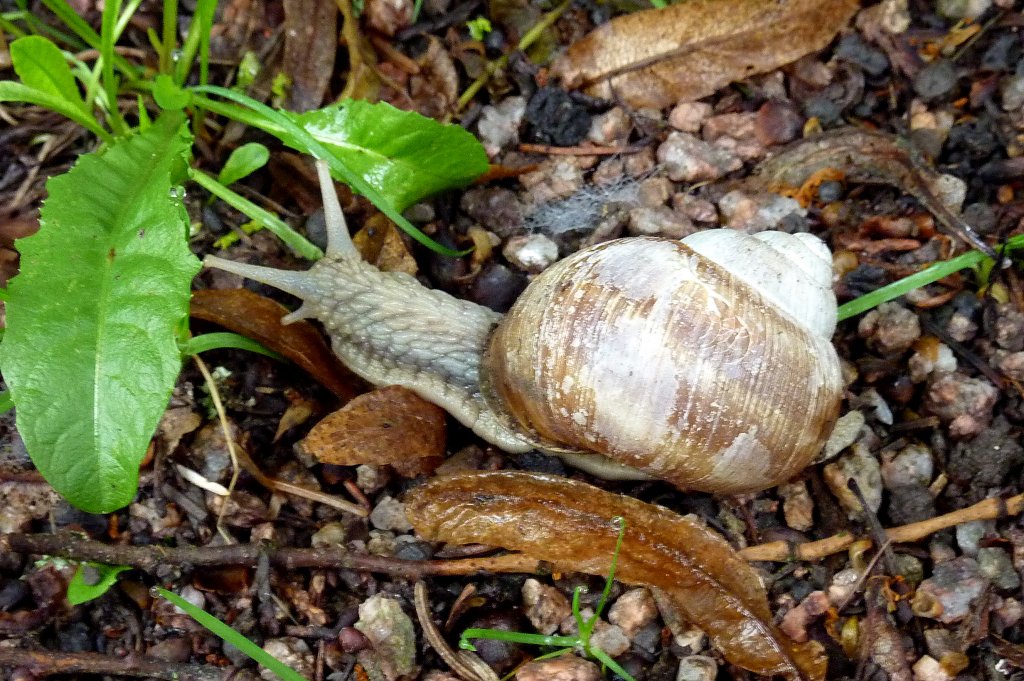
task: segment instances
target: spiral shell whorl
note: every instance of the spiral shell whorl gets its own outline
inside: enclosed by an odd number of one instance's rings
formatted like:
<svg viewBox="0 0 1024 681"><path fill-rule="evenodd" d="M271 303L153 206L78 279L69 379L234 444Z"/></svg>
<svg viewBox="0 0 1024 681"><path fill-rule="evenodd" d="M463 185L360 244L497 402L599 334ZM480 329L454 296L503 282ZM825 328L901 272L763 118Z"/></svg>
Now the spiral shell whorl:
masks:
<svg viewBox="0 0 1024 681"><path fill-rule="evenodd" d="M838 359L828 340L810 330L724 268L679 242L637 238L601 244L561 261L538 277L495 332L484 360L485 394L493 408L504 409L532 434L541 449L593 451L683 487L715 492L738 492L762 489L786 480L805 466L819 451L837 416L841 386Z"/></svg>

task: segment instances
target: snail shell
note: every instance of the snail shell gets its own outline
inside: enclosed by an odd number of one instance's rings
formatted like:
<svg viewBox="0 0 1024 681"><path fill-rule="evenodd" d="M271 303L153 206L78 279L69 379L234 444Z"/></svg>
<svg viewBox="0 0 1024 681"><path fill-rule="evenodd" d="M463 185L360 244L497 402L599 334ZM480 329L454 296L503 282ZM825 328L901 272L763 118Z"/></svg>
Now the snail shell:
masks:
<svg viewBox="0 0 1024 681"><path fill-rule="evenodd" d="M749 492L787 480L805 467L821 449L837 417L842 386L838 358L829 341L836 320L827 247L813 236L770 233L752 236L729 230L711 230L678 242L646 238L624 239L597 245L556 263L531 284L492 335L481 372L485 398L491 406L522 426L533 443L545 450L595 452L683 487L715 492Z"/></svg>
<svg viewBox="0 0 1024 681"><path fill-rule="evenodd" d="M283 271L208 257L205 263L280 288L303 299L302 306L283 321L314 317L324 323L336 354L356 373L375 385L400 384L442 407L484 439L508 451L523 452L535 447L560 455L574 465L604 477L659 477L681 487L727 494L772 487L799 472L819 453L837 416L842 389L838 358L829 340L835 326L835 299L831 289L831 261L827 246L810 234L764 233L752 236L725 229L697 233L681 242L649 238L631 238L600 244L560 261L537 277L504 319L488 309L424 287L406 273L384 273L362 260L350 240L326 167L318 163L330 238L326 256L305 272Z"/></svg>

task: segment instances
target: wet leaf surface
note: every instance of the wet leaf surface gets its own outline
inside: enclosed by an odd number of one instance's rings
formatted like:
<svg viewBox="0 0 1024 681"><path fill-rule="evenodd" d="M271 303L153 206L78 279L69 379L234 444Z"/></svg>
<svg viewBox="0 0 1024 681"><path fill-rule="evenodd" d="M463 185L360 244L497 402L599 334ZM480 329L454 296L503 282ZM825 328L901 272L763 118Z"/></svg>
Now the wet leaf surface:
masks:
<svg viewBox="0 0 1024 681"><path fill-rule="evenodd" d="M339 465L390 464L404 476L413 477L433 470L443 459L446 442L445 411L424 400L411 391L399 386L388 386L359 396L317 424L302 443L303 448L322 462Z"/></svg>
<svg viewBox="0 0 1024 681"><path fill-rule="evenodd" d="M666 8L646 10L613 19L570 46L566 56L552 67L555 75L561 76L567 86L586 89L589 95L622 100L635 107L664 107L676 102L702 98L732 82L777 68L825 46L858 8L856 0L784 0L773 2L762 0L693 0Z"/></svg>
<svg viewBox="0 0 1024 681"><path fill-rule="evenodd" d="M290 311L276 302L245 289L203 290L194 292L191 302L190 315L194 318L215 323L230 330L254 339L290 359L307 372L339 398L346 401L355 396L360 381L343 366L314 325L304 320L284 326L279 320Z"/></svg>
<svg viewBox="0 0 1024 681"><path fill-rule="evenodd" d="M771 623L772 615L758 574L718 535L701 524L654 505L599 490L589 485L556 476L518 472L469 473L432 480L406 495L406 515L423 538L461 544L482 543L517 550L553 564L557 570L607 575L618 533L612 519L618 516L626 520L626 530L615 576L622 582L661 588L689 620L700 626L729 661L754 673L823 680L826 662L817 643L797 644L785 638Z"/></svg>

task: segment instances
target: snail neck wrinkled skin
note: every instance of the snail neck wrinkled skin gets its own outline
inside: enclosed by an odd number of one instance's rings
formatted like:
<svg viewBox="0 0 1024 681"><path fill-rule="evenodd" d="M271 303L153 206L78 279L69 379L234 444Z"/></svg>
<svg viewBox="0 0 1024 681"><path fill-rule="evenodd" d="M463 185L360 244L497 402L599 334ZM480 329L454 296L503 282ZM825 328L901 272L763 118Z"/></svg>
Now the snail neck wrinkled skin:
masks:
<svg viewBox="0 0 1024 681"><path fill-rule="evenodd" d="M502 316L492 310L425 287L405 272L383 272L363 260L350 238L328 171L318 162L328 233L328 247L325 256L306 271L285 271L207 256L203 263L277 288L302 299L302 306L281 321L288 323L309 317L321 321L330 336L334 353L355 373L373 385L402 385L441 407L481 437L508 452L525 452L534 448L519 433L498 421L481 396L479 385L479 363L488 338Z"/></svg>
<svg viewBox="0 0 1024 681"><path fill-rule="evenodd" d="M373 385L402 385L441 407L488 442L512 453L541 448L592 474L611 479L661 478L681 487L728 494L772 487L799 472L820 450L836 417L842 390L838 359L829 341L835 326L835 299L831 289L831 259L827 247L814 236L765 233L753 237L724 229L698 233L681 242L649 238L624 239L597 245L560 261L537 277L505 317L486 308L424 287L408 274L382 272L362 260L349 237L326 166L318 162L329 240L326 256L304 272L283 271L208 257L204 263L278 288L302 299L302 306L283 320L320 319L331 337L333 350L348 367Z"/></svg>

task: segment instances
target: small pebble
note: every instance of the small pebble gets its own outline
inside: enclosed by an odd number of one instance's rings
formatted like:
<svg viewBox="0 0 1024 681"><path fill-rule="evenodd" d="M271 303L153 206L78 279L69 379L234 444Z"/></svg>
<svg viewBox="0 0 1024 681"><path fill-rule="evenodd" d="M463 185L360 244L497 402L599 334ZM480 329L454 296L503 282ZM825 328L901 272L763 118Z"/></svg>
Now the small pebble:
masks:
<svg viewBox="0 0 1024 681"><path fill-rule="evenodd" d="M920 383L926 380L929 376L955 372L957 365L957 359L951 349L943 343L937 341L924 343L929 338L923 338L920 342L915 344L915 352L908 361L908 367L910 371L910 378L913 383Z"/></svg>
<svg viewBox="0 0 1024 681"><path fill-rule="evenodd" d="M817 462L823 462L831 459L851 445L856 442L862 429L866 422L864 415L858 410L854 409L844 414L838 418Z"/></svg>
<svg viewBox="0 0 1024 681"><path fill-rule="evenodd" d="M983 547L978 550L977 559L980 572L992 582L998 589L1007 590L1016 590L1021 584L1020 577L1014 568L1009 554L1003 549L999 547Z"/></svg>
<svg viewBox="0 0 1024 681"><path fill-rule="evenodd" d="M950 435L955 438L964 438L978 435L991 421L993 408L998 398L998 390L987 381L979 378L968 377L958 373L941 375L929 384L925 400L925 408L948 424Z"/></svg>
<svg viewBox="0 0 1024 681"><path fill-rule="evenodd" d="M955 678L955 674L950 674L939 661L925 654L913 664L912 670L914 681L951 681Z"/></svg>
<svg viewBox="0 0 1024 681"><path fill-rule="evenodd" d="M801 134L804 123L804 118L798 109L790 102L772 99L764 103L758 111L755 126L755 134L760 142L766 146L782 145L797 139Z"/></svg>
<svg viewBox="0 0 1024 681"><path fill-rule="evenodd" d="M1024 74L1014 74L1003 78L1000 82L1000 95L1003 110L1010 112L1019 110L1024 104Z"/></svg>
<svg viewBox="0 0 1024 681"><path fill-rule="evenodd" d="M778 487L778 493L783 499L783 509L785 521L788 527L800 531L808 531L814 526L814 504L804 481L783 484Z"/></svg>
<svg viewBox="0 0 1024 681"><path fill-rule="evenodd" d="M969 521L971 522L961 523L954 528L957 544L963 554L972 557L976 557L980 548L981 541L990 533L994 533L995 527L993 521Z"/></svg>
<svg viewBox="0 0 1024 681"><path fill-rule="evenodd" d="M715 180L742 167L742 161L736 156L689 133L674 132L658 147L657 156L659 163L663 164L670 179L677 182L701 182Z"/></svg>
<svg viewBox="0 0 1024 681"><path fill-rule="evenodd" d="M713 203L705 199L700 198L691 194L680 192L672 195L671 200L673 210L695 222L712 223L718 223L718 214L717 209Z"/></svg>
<svg viewBox="0 0 1024 681"><path fill-rule="evenodd" d="M895 453L883 453L881 465L881 472L883 483L888 490L907 485L919 485L926 486L931 483L934 473L934 460L931 452L925 445L918 443L911 443Z"/></svg>
<svg viewBox="0 0 1024 681"><path fill-rule="evenodd" d="M860 583L860 574L855 568L847 568L837 572L833 575L832 580L828 587L828 598L830 603L837 606L844 603L848 602L859 587Z"/></svg>
<svg viewBox="0 0 1024 681"><path fill-rule="evenodd" d="M879 462L866 447L858 443L835 462L826 465L823 471L825 481L835 497L846 510L851 519L861 518L863 514L862 506L857 498L848 487L848 482L852 479L856 481L871 511L878 512L882 498L882 488Z"/></svg>
<svg viewBox="0 0 1024 681"><path fill-rule="evenodd" d="M778 228L784 220L793 214L802 218L808 212L794 199L769 192L750 194L741 190L734 190L722 196L718 203L723 225L741 231L752 233Z"/></svg>
<svg viewBox="0 0 1024 681"><path fill-rule="evenodd" d="M512 264L522 270L531 273L539 273L555 262L558 258L558 246L553 240L543 234L528 234L513 237L508 240L502 251L506 259Z"/></svg>
<svg viewBox="0 0 1024 681"><path fill-rule="evenodd" d="M941 15L954 20L969 19L975 19L988 10L993 4L992 0L937 0L936 5L936 9Z"/></svg>
<svg viewBox="0 0 1024 681"><path fill-rule="evenodd" d="M315 657L305 641L296 637L283 637L266 640L262 648L266 652L285 665L293 669L301 675L307 678L311 678L314 671ZM266 681L279 681L278 675L260 664L260 678Z"/></svg>
<svg viewBox="0 0 1024 681"><path fill-rule="evenodd" d="M658 616L658 610L655 602L649 590L645 588L637 588L624 592L612 605L608 613L609 621L621 628L628 638L633 639L638 631L654 621Z"/></svg>
<svg viewBox="0 0 1024 681"><path fill-rule="evenodd" d="M918 73L913 82L914 91L926 101L936 100L950 93L956 85L957 78L955 65L949 60L940 58L927 65Z"/></svg>
<svg viewBox="0 0 1024 681"><path fill-rule="evenodd" d="M622 107L615 107L592 119L590 131L587 136L590 141L598 145L612 145L625 143L632 128L632 121Z"/></svg>
<svg viewBox="0 0 1024 681"><path fill-rule="evenodd" d="M892 487L888 501L888 512L890 521L894 525L903 525L922 521L932 518L937 514L933 497L927 486L920 484L910 484Z"/></svg>
<svg viewBox="0 0 1024 681"><path fill-rule="evenodd" d="M368 638L383 673L390 679L396 679L403 675L412 675L416 670L416 638L414 625L397 600L379 592L359 605L359 619L353 626Z"/></svg>
<svg viewBox="0 0 1024 681"><path fill-rule="evenodd" d="M932 576L922 582L916 591L911 604L914 612L918 616L931 618L947 624L956 623L968 616L988 586L988 581L981 573L977 562L971 557L960 557L934 566Z"/></svg>
<svg viewBox="0 0 1024 681"><path fill-rule="evenodd" d="M466 191L461 198L460 205L461 209L474 220L503 239L507 238L521 231L524 225L524 209L517 195L509 189L498 187L478 187Z"/></svg>
<svg viewBox="0 0 1024 681"><path fill-rule="evenodd" d="M666 204L672 194L672 184L666 177L653 177L642 180L637 183L637 200L641 206L653 208L663 206Z"/></svg>
<svg viewBox="0 0 1024 681"><path fill-rule="evenodd" d="M501 103L496 106L488 105L483 108L477 128L481 141L490 157L496 157L504 148L519 141L519 129L525 113L526 101L522 96L513 96L502 99Z"/></svg>
<svg viewBox="0 0 1024 681"><path fill-rule="evenodd" d="M807 628L820 618L830 607L831 603L825 591L813 591L796 606L788 611L784 616L779 628L788 636L799 643L808 642L810 635Z"/></svg>
<svg viewBox="0 0 1024 681"><path fill-rule="evenodd" d="M995 317L992 326L991 336L1000 347L1011 352L1016 352L1024 350L1024 312L1019 311L1013 303L1004 303L997 306L994 311Z"/></svg>
<svg viewBox="0 0 1024 681"><path fill-rule="evenodd" d="M669 125L679 131L690 133L699 133L704 120L711 116L713 110L711 105L703 102L683 102L673 108L669 115L668 120Z"/></svg>
<svg viewBox="0 0 1024 681"><path fill-rule="evenodd" d="M571 196L580 190L584 184L584 177L581 167L571 158L562 156L549 159L541 163L536 170L519 176L520 182L527 191L524 199L529 206L535 206Z"/></svg>
<svg viewBox="0 0 1024 681"><path fill-rule="evenodd" d="M522 596L525 614L535 629L541 634L550 635L557 631L559 624L572 614L570 603L562 592L553 586L541 584L538 580L531 578L525 581L522 588Z"/></svg>
<svg viewBox="0 0 1024 681"><path fill-rule="evenodd" d="M679 665L676 677L676 681L714 681L718 674L718 666L716 661L712 658L707 656L691 655L681 659Z"/></svg>
<svg viewBox="0 0 1024 681"><path fill-rule="evenodd" d="M370 523L376 528L382 530L391 530L399 532L408 532L413 529L406 516L404 503L386 494L376 504L369 517Z"/></svg>
<svg viewBox="0 0 1024 681"><path fill-rule="evenodd" d="M628 232L635 236L658 236L675 239L680 239L697 231L693 223L666 206L650 207L640 206L629 211L629 216L627 227Z"/></svg>
<svg viewBox="0 0 1024 681"><path fill-rule="evenodd" d="M392 37L400 30L411 23L414 12L414 5L413 0L366 0L363 11L363 17L368 25L387 36Z"/></svg>
<svg viewBox="0 0 1024 681"><path fill-rule="evenodd" d="M897 303L890 302L882 304L862 317L858 325L858 332L871 348L885 355L901 353L909 349L921 334L920 322L916 314Z"/></svg>
<svg viewBox="0 0 1024 681"><path fill-rule="evenodd" d="M571 654L567 654L554 658L537 661L531 661L519 668L516 674L517 681L600 681L602 677L600 669L594 663Z"/></svg>
<svg viewBox="0 0 1024 681"><path fill-rule="evenodd" d="M380 466L363 464L356 467L356 484L360 490L369 495L374 494L384 488L390 481L392 477L388 469Z"/></svg>
<svg viewBox="0 0 1024 681"><path fill-rule="evenodd" d="M746 161L758 160L764 157L766 153L766 147L759 139L756 133L756 125L757 115L755 111L745 113L732 113L713 116L706 120L702 128L702 135L704 139Z"/></svg>

